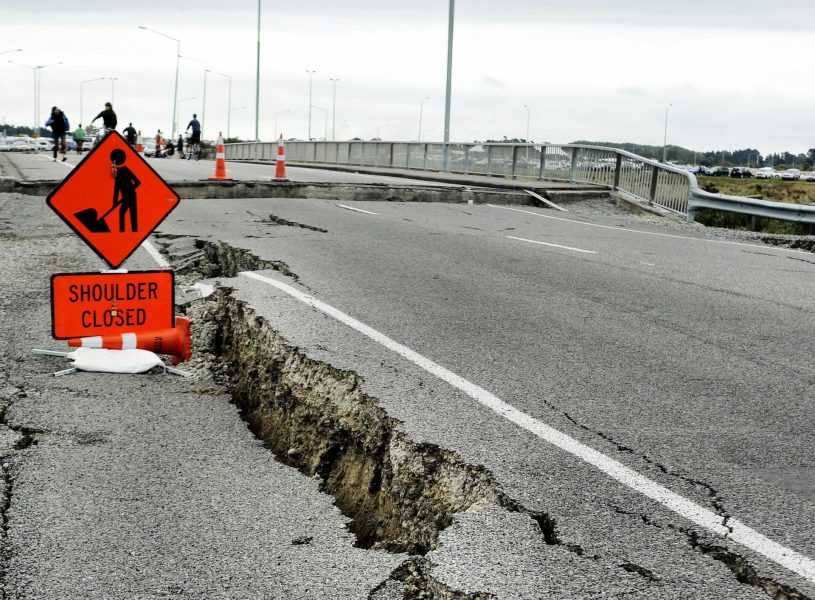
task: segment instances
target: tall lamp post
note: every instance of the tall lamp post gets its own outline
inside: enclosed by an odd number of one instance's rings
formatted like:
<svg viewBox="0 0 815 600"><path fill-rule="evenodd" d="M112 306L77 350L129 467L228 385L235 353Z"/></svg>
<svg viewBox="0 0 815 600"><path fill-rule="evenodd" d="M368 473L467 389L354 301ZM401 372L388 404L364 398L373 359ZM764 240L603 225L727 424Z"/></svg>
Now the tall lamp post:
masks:
<svg viewBox="0 0 815 600"><path fill-rule="evenodd" d="M84 119L84 93L83 86L87 83L100 80L107 79L104 77L100 77L92 79L86 80L80 82L80 124L85 122Z"/></svg>
<svg viewBox="0 0 815 600"><path fill-rule="evenodd" d="M232 87L232 77L228 75L218 72L206 69L204 74L210 73L224 77L228 79L228 105L227 109L228 113L227 126L227 139L230 138L230 121L231 109ZM202 112L202 129L203 127L203 110ZM205 80L205 91L206 89L206 78Z"/></svg>
<svg viewBox="0 0 815 600"><path fill-rule="evenodd" d="M274 121L275 125L274 134L276 140L279 135L283 133L278 131L278 115L279 115L290 112L290 108L286 110L280 111L274 113Z"/></svg>
<svg viewBox="0 0 815 600"><path fill-rule="evenodd" d="M261 0L258 0L257 11L257 40L256 63L256 79L255 102L255 141L259 141L259 107L260 85L260 58L261 36Z"/></svg>
<svg viewBox="0 0 815 600"><path fill-rule="evenodd" d="M40 125L39 127L41 81L40 71L44 68L61 64L62 64L61 60L60 62L34 66L21 63L15 63L33 70L34 74L34 124L33 128L35 137L39 137Z"/></svg>
<svg viewBox="0 0 815 600"><path fill-rule="evenodd" d="M526 159L528 163L529 157L529 146L530 140L529 142L530 128L530 111L529 107L525 103L524 108L526 109L527 113L526 132L526 136L525 140L527 145L526 150Z"/></svg>
<svg viewBox="0 0 815 600"><path fill-rule="evenodd" d="M309 88L308 111L308 140L311 141L311 129L312 107L312 89L313 75L317 72L312 70L305 70L309 75Z"/></svg>
<svg viewBox="0 0 815 600"><path fill-rule="evenodd" d="M444 163L443 167L446 172L448 169L449 148L450 130L450 109L451 103L452 69L453 39L454 29L454 0L449 0L448 31L447 65L446 76L445 110L444 127Z"/></svg>
<svg viewBox="0 0 815 600"><path fill-rule="evenodd" d="M181 43L179 39L173 37L150 28L143 26L138 26L138 28L157 34L177 42L176 69L173 103L172 120L172 128L171 139L175 139L175 135L177 123L177 102L179 75Z"/></svg>
<svg viewBox="0 0 815 600"><path fill-rule="evenodd" d="M418 141L421 141L422 133L423 108L423 105L425 101L429 100L429 95L420 101L419 121L418 128Z"/></svg>
<svg viewBox="0 0 815 600"><path fill-rule="evenodd" d="M201 114L201 118L200 122L201 126L201 136L203 140L204 125L205 117L206 95L207 79L207 73L206 64L199 60L182 54L181 58L194 62L203 66L204 68L203 89L203 93ZM180 126L179 128L179 134L180 132Z"/></svg>
<svg viewBox="0 0 815 600"><path fill-rule="evenodd" d="M332 82L333 86L332 115L332 141L335 141L336 123L336 85L340 78L330 78L329 81Z"/></svg>
<svg viewBox="0 0 815 600"><path fill-rule="evenodd" d="M667 164L667 139L668 117L669 109L673 104L669 103L666 108L665 115L664 135L663 150L663 161L662 159L663 164Z"/></svg>
<svg viewBox="0 0 815 600"><path fill-rule="evenodd" d="M111 100L110 100L112 105L115 106L115 81L118 79L115 77L108 77L108 78L111 82Z"/></svg>

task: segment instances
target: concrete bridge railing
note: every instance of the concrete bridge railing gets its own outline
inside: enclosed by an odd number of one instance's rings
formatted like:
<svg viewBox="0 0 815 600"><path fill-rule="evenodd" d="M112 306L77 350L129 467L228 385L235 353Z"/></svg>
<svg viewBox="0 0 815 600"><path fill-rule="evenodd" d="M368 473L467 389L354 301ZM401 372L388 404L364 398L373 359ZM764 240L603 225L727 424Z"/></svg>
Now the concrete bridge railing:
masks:
<svg viewBox="0 0 815 600"><path fill-rule="evenodd" d="M504 177L515 179L563 181L605 187L687 218L691 222L697 210L706 208L803 223L815 223L815 206L785 204L705 192L699 188L695 176L683 170L618 149L584 145L477 143L433 143L378 141L307 142L303 141L285 141L286 158L288 162L432 171ZM276 160L278 142L242 142L225 145L226 160Z"/></svg>

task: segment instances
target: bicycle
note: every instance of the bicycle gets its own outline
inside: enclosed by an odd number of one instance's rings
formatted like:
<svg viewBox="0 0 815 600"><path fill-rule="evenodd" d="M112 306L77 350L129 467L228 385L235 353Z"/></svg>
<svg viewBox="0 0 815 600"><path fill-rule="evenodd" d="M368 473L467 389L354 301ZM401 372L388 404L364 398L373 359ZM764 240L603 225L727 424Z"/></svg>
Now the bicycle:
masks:
<svg viewBox="0 0 815 600"><path fill-rule="evenodd" d="M201 146L200 142L192 143L188 140L185 147L186 151L186 160L200 160L201 154Z"/></svg>

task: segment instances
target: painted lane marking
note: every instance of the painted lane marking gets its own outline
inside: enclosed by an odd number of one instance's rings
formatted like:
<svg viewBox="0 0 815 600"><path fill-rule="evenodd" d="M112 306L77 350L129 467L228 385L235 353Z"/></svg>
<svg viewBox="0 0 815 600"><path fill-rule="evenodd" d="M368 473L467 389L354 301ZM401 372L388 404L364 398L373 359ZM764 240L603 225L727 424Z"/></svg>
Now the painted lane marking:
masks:
<svg viewBox="0 0 815 600"><path fill-rule="evenodd" d="M710 243L715 243L739 246L744 246L755 249L783 251L811 255L811 252L786 248L775 246L764 246L742 242L738 242L708 239L646 231L621 227L589 223L572 219L547 215L532 211L489 204L485 205L495 208L528 214L543 218L571 223L584 226L593 227L646 235Z"/></svg>
<svg viewBox="0 0 815 600"><path fill-rule="evenodd" d="M349 210L362 213L374 215L378 215L379 213L372 212L342 204L336 204L336 206Z"/></svg>
<svg viewBox="0 0 815 600"><path fill-rule="evenodd" d="M593 254L597 254L597 252L588 250L582 249L561 245L533 240L512 236L505 236L506 238L525 242L547 246L564 249L577 252Z"/></svg>
<svg viewBox="0 0 815 600"><path fill-rule="evenodd" d="M170 264L159 252L155 247L149 240L145 240L141 245L161 268L169 268Z"/></svg>
<svg viewBox="0 0 815 600"><path fill-rule="evenodd" d="M40 156L46 159L47 160L60 164L68 168L73 169L76 165L72 164L62 161L53 161L53 158L46 155L40 153L40 154L37 155Z"/></svg>
<svg viewBox="0 0 815 600"><path fill-rule="evenodd" d="M270 285L348 326L406 359L466 394L485 407L538 437L593 466L624 485L657 502L690 521L720 536L728 538L756 552L805 579L815 584L815 561L766 537L734 518L728 518L725 526L723 516L699 505L613 459L502 401L498 397L337 309L284 283L253 272L241 272L238 274Z"/></svg>

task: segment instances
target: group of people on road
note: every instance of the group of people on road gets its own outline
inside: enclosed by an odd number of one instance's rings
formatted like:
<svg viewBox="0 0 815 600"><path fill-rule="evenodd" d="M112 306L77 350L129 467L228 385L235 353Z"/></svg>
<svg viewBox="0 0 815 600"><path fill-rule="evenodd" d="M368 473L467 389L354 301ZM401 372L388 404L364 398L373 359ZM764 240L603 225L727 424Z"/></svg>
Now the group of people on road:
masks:
<svg viewBox="0 0 815 600"><path fill-rule="evenodd" d="M58 154L62 155L63 163L67 158L67 151L66 136L70 129L69 121L63 110L54 105L45 126L50 128L54 142L53 149L53 160L57 161ZM171 156L177 151L180 158L185 158L183 137L180 133L176 144L171 140L165 141L159 129L155 136L155 157ZM118 124L118 118L110 102L106 102L105 107L90 123L91 127L97 120L102 119L103 131L115 130ZM192 130L188 146L200 148L201 134L201 126L196 113L184 131ZM80 123L73 133L73 137L78 155L82 155L86 132ZM131 122L122 132L128 144L132 147L136 146L138 139L138 133Z"/></svg>
<svg viewBox="0 0 815 600"><path fill-rule="evenodd" d="M71 127L68 118L62 109L53 105L49 118L45 121L45 126L50 128L54 142L53 149L53 160L57 161L58 154L61 154L63 163L67 158L67 147L66 136ZM110 102L106 102L104 109L91 121L90 125L102 118L104 131L115 130L118 123L117 116ZM74 131L73 136L77 154L81 156L87 133L80 123ZM130 140L131 136L127 135L128 142L134 145L136 140L136 132L131 123L129 128L132 132L132 143Z"/></svg>
<svg viewBox="0 0 815 600"><path fill-rule="evenodd" d="M155 151L155 157L172 157L177 150L179 159L185 159L184 148L184 142L183 135L179 134L177 141L174 143L172 139L168 140L164 139L160 128L154 137ZM188 124L185 132L192 130L188 144L189 150L200 146L201 126L194 112L192 120Z"/></svg>

